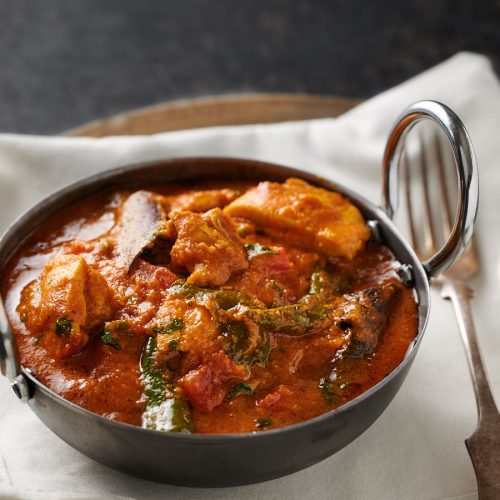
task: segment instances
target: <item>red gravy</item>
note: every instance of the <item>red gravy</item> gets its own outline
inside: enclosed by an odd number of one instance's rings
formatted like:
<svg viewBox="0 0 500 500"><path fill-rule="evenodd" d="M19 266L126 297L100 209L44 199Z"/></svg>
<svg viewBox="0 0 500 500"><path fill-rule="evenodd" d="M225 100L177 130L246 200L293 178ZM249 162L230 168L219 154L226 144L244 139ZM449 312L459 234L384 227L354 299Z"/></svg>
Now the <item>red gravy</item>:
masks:
<svg viewBox="0 0 500 500"><path fill-rule="evenodd" d="M417 333L417 308L412 289L401 282L396 271L400 265L390 250L370 237L357 210L345 199L339 200L340 219L351 217L349 225L322 241L316 238L323 222L307 221L296 231L279 220L295 202L288 199L300 193L300 201L323 211L322 190L291 184L283 195L279 184L276 195L262 206L252 198L255 184L228 182L191 184L146 187L135 202L149 204L141 224L157 224L154 235L143 233L139 223L125 213L133 191L105 193L81 200L53 216L19 249L2 273L1 289L23 366L31 368L39 381L67 400L110 419L162 430L154 409L171 400L183 406L173 410L171 430L188 430L199 433L227 433L261 431L301 422L341 406L379 382L401 363Z"/></svg>

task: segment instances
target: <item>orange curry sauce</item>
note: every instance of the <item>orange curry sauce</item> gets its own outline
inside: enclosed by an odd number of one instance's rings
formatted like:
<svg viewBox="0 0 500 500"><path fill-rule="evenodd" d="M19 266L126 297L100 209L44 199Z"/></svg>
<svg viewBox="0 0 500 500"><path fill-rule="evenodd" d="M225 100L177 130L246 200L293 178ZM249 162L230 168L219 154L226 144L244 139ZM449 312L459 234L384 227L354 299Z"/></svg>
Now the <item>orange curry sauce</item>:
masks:
<svg viewBox="0 0 500 500"><path fill-rule="evenodd" d="M130 192L103 193L81 201L51 217L20 249L2 274L2 292L24 367L29 367L42 383L69 401L108 418L162 430L188 430L199 433L227 433L261 431L293 424L330 411L359 395L387 376L403 359L418 330L417 308L412 289L401 283L397 274L399 264L387 248L371 239L358 211L342 198L322 198L321 190L292 182L284 193L278 183L256 192L256 185L231 182L147 187L134 201ZM165 396L183 404L182 414L171 427L159 425L155 406L165 403ZM306 218L319 211L312 227L307 219L296 228L283 226L279 218L296 217L293 206ZM323 230L331 201L343 226ZM213 297L216 290L230 295L229 303L222 306ZM142 229L160 219L160 226L146 234ZM132 203L152 205L143 215ZM155 349L144 354L150 338ZM297 323L287 331L290 319Z"/></svg>

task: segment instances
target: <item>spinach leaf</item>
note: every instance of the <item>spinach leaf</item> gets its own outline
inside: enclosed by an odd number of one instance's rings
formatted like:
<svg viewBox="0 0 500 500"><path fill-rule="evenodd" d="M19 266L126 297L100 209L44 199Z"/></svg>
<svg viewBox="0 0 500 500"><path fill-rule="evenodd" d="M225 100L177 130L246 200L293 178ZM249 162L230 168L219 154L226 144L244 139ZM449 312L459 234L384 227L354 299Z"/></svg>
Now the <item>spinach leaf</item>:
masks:
<svg viewBox="0 0 500 500"><path fill-rule="evenodd" d="M242 362L243 355L248 343L248 332L245 324L241 321L229 321L220 325L220 331L226 342L226 352L235 362Z"/></svg>
<svg viewBox="0 0 500 500"><path fill-rule="evenodd" d="M303 335L316 326L318 322L325 320L332 309L332 305L324 305L320 304L315 300L304 300L292 305L266 309L249 309L245 311L246 315L264 329L274 332L283 333L293 336Z"/></svg>
<svg viewBox="0 0 500 500"><path fill-rule="evenodd" d="M192 428L191 414L189 405L187 401L183 399L175 397L171 397L166 399L158 405L154 406L148 406L143 414L143 427L154 430L164 432L191 432Z"/></svg>
<svg viewBox="0 0 500 500"><path fill-rule="evenodd" d="M234 361L248 365L248 366L255 362L267 362L272 347L271 340L271 336L267 331L260 330L260 339L252 351L248 352L249 338L248 331L243 321L234 320L223 323L220 327L221 334L226 340L226 352Z"/></svg>
<svg viewBox="0 0 500 500"><path fill-rule="evenodd" d="M145 389L144 393L147 399L147 406L154 406L163 402L166 398L166 388L163 373L154 367L154 358L157 348L155 337L149 337L141 360L141 364L143 373L143 380Z"/></svg>
<svg viewBox="0 0 500 500"><path fill-rule="evenodd" d="M167 291L172 295L177 295L189 299L193 299L206 300L210 298L213 298L221 309L226 310L230 309L238 305L251 302L250 299L239 292L235 290L227 289L213 289L191 285L179 280L170 287Z"/></svg>
<svg viewBox="0 0 500 500"><path fill-rule="evenodd" d="M150 429L167 432L192 431L192 424L190 407L187 401L175 395L175 387L172 381L173 377L171 372L167 369L156 367L154 363L154 359L157 349L156 341L154 337L150 337L147 342L145 348L141 361L142 373L142 377L144 388L144 396L146 400L146 408L142 417L143 423L143 427Z"/></svg>

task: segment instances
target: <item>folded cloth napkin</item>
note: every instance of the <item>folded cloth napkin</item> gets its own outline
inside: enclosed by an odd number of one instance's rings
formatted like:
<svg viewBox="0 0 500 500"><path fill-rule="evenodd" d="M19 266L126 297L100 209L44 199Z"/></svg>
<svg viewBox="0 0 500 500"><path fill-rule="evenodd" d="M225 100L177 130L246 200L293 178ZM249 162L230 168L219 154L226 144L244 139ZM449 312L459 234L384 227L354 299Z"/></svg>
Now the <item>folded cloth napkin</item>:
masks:
<svg viewBox="0 0 500 500"><path fill-rule="evenodd" d="M379 201L382 155L390 126L403 108L419 99L436 99L449 105L460 115L470 132L476 151L480 168L481 200L477 234L484 272L475 284L477 292L474 308L481 345L495 392L500 393L500 345L496 314L500 306L498 271L500 245L495 241L499 215L500 172L496 164L500 154L500 86L487 59L479 55L461 53L436 67L360 105L339 118L266 125L222 127L135 137L115 137L100 139L0 135L0 230L31 204L60 186L76 179L107 168L139 161L179 156L212 155L246 157L271 161L312 171L348 186L375 202ZM0 497L5 498L234 498L320 498L395 499L476 498L476 481L463 441L475 428L476 409L467 365L451 306L433 292L431 321L414 365L402 389L388 409L368 431L339 453L310 468L287 477L256 485L226 489L187 489L138 480L102 466L75 451L45 428L27 406L20 404L4 379L0 380Z"/></svg>

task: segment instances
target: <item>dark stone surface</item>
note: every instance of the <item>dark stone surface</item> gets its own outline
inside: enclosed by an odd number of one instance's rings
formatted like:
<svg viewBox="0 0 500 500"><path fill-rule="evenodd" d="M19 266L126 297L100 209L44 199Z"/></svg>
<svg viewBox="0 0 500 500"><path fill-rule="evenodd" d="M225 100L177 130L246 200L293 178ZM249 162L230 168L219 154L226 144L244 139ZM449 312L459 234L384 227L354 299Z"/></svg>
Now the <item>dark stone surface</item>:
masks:
<svg viewBox="0 0 500 500"><path fill-rule="evenodd" d="M500 0L465 1L437 0L376 1L266 0L56 0L47 1L0 0L0 131L49 134L56 133L94 119L135 107L177 98L245 91L300 92L368 97L390 87L462 50L478 51L491 57L496 67L500 65Z"/></svg>

